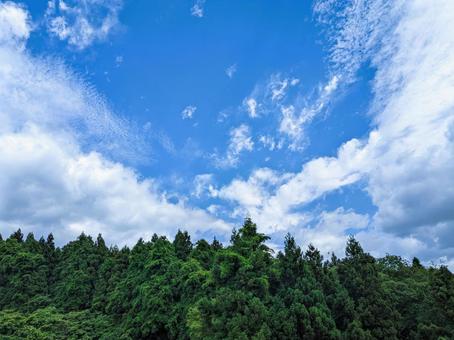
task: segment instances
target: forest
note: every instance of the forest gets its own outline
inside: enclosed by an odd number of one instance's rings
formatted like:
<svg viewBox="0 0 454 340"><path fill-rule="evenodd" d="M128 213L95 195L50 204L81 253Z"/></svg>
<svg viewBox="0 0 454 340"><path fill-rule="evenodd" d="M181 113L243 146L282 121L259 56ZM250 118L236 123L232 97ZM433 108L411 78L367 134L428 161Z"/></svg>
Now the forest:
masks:
<svg viewBox="0 0 454 340"><path fill-rule="evenodd" d="M274 252L266 244L269 237L259 232L250 218L246 218L240 229L233 230L229 245L223 245L215 239L209 242L203 239L193 243L188 232L178 231L173 241L155 234L149 241L141 239L131 248L108 247L100 234L96 239L84 234L60 248L55 246L53 234L37 239L31 233L24 237L20 229L7 238L0 236L0 339L454 339L454 276L446 266L423 266L416 257L410 262L398 256L388 255L382 258L375 258L366 252L354 237L348 238L344 256L325 259L313 245L301 250L291 235L287 235L282 251Z"/></svg>

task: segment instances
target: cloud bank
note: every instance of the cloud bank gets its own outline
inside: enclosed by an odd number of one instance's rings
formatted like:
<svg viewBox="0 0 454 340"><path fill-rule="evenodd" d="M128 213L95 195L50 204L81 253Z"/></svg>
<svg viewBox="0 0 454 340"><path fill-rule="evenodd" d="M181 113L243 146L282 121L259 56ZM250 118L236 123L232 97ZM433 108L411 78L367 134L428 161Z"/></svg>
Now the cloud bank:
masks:
<svg viewBox="0 0 454 340"><path fill-rule="evenodd" d="M326 30L331 42L330 63L333 74L339 73L342 81L354 81L357 70L367 62L376 70L372 84L374 101L369 113L374 118L369 136L365 140L352 139L340 147L336 156L318 158L305 163L299 173L277 174L277 178L285 176L284 184L263 191L263 183L255 181L255 172L246 180L238 179L219 190L226 193L242 186L252 185L251 192L256 192L255 200L240 194L225 196L251 214L266 231L293 230L316 244L325 245L332 235L338 235L339 226L321 227L324 217L334 212L327 212L316 218L304 208L307 204L344 187L361 181L377 210L366 229L362 222L358 236L369 248L379 253L396 252L409 256L418 255L436 261L445 258L451 264L454 257L454 176L454 39L448 27L454 19L454 4L448 0L434 4L423 1L354 1L341 4L331 1L317 1L315 11L322 23L327 23L333 28ZM340 235L348 233L350 223L342 223ZM332 92L336 84L330 81L322 91ZM337 215L345 215L345 211L340 208L335 211ZM345 238L339 237L338 242L343 243Z"/></svg>
<svg viewBox="0 0 454 340"><path fill-rule="evenodd" d="M121 244L131 244L141 237L149 237L155 232L171 236L178 227L187 229L196 235L211 231L222 235L230 232L231 226L200 209L186 206L184 202L169 202L166 192L162 191L153 179L143 179L132 169L108 156L124 149L130 150L136 144L137 140L127 122L115 115L97 92L66 68L61 62L31 55L24 47L31 30L28 11L23 7L8 2L0 4L0 26L1 30L0 61L0 167L2 175L0 179L0 222L2 234L19 227L26 231L34 231L36 235L53 231L62 243L82 232L93 234L104 232L109 242Z"/></svg>

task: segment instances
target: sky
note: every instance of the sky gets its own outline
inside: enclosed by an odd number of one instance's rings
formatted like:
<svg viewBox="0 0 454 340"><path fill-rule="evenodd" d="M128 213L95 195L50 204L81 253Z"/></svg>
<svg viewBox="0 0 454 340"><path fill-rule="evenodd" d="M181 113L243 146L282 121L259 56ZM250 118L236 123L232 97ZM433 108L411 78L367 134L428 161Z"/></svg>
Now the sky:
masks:
<svg viewBox="0 0 454 340"><path fill-rule="evenodd" d="M103 235L109 244L132 245L141 237L148 240L154 232L172 238L178 229L188 230L194 239L215 237L227 243L233 228L238 228L247 215L257 223L259 230L271 236L270 245L278 251L286 234L291 232L302 247L312 243L328 256L332 251L342 257L347 237L353 234L372 255L398 254L410 260L415 255L427 264L454 266L454 37L449 28L454 20L454 3L450 0L429 1L377 0L251 1L178 0L46 0L0 1L0 231L4 236L19 228L38 237L52 232L61 245L82 233Z"/></svg>

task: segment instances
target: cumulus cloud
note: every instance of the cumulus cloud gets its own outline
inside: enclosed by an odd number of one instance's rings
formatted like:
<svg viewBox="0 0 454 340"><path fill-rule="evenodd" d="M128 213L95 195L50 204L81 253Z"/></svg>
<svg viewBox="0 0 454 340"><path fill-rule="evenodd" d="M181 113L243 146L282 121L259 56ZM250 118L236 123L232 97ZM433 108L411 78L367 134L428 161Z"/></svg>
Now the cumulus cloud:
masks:
<svg viewBox="0 0 454 340"><path fill-rule="evenodd" d="M27 11L21 5L8 1L9 2L0 3L0 44L21 48L23 47L23 42L27 40L31 31L31 21Z"/></svg>
<svg viewBox="0 0 454 340"><path fill-rule="evenodd" d="M253 151L254 143L252 139L249 126L242 124L236 128L233 128L230 132L230 138L228 147L225 156L214 155L215 164L219 167L223 168L234 167L238 165L239 159L241 153L245 151Z"/></svg>
<svg viewBox="0 0 454 340"><path fill-rule="evenodd" d="M94 89L82 81L58 61L34 56L12 44L17 36L22 38L16 43L22 45L28 31L12 29L2 32L3 36L0 46L0 178L0 224L4 233L19 227L37 234L54 232L60 241L65 241L82 232L93 234L103 232L110 243L130 244L140 237L148 237L155 232L171 236L178 227L187 229L196 235L209 230L221 234L230 232L230 225L197 208L187 206L185 202L170 200L168 195L153 179L141 178L132 168L112 159L111 155L121 150L124 144L135 153L136 140L127 122L112 113L103 99ZM0 9L0 26L5 27L27 27L28 15L25 9L11 3L4 3ZM13 16L6 14L11 10L20 12ZM22 23L11 21L12 17L22 19Z"/></svg>
<svg viewBox="0 0 454 340"><path fill-rule="evenodd" d="M374 219L376 225L386 231L401 235L411 235L416 227L450 221L454 218L448 207L454 201L453 188L454 183L450 175L454 165L453 142L449 132L454 123L454 39L444 28L454 17L454 5L448 1L442 1L435 6L419 1L402 5L398 2L383 7L387 14L392 14L389 20L398 22L391 31L382 29L383 23L377 32L368 33L363 39L371 46L371 34L376 36L375 53L371 60L377 71L373 85L375 97L373 110L376 126L362 150L369 155L367 163L362 169L369 178L368 191L378 208L378 212ZM376 15L374 6L368 16ZM386 39L386 45L382 44L381 39ZM423 197L430 198L425 203ZM386 36L382 37L384 31Z"/></svg>
<svg viewBox="0 0 454 340"><path fill-rule="evenodd" d="M274 171L267 168L260 168L255 170L254 170L250 177L245 181L240 179L235 179L227 186L222 187L220 190L213 191L213 196L218 197L237 202L244 206L251 207L255 207L263 205L269 197L269 189L277 185L282 182L284 176L280 176Z"/></svg>
<svg viewBox="0 0 454 340"><path fill-rule="evenodd" d="M105 40L109 35L119 24L119 13L123 5L123 0L84 0L80 1L72 0L49 0L46 14L48 31L59 39L67 41L69 45L79 50L84 49L96 42Z"/></svg>
<svg viewBox="0 0 454 340"><path fill-rule="evenodd" d="M118 244L133 243L140 237L149 238L155 232L169 236L175 233L177 227L184 228L197 235L202 228L211 229L222 234L230 231L229 225L212 217L202 210L185 206L183 203L170 203L164 193L160 192L153 180L147 179L141 181L135 172L119 163L109 161L97 152L82 153L77 145L53 138L42 132L35 125L18 133L3 134L0 138L0 170L2 168L0 208L0 224L10 226L20 226L26 229L32 228L42 233L52 231L62 240L67 240L83 232L94 234L100 232L104 233L108 240Z"/></svg>
<svg viewBox="0 0 454 340"><path fill-rule="evenodd" d="M342 256L344 255L346 241L348 237L347 234L351 234L354 232L360 232L369 226L369 216L366 214L358 214L351 210L345 210L342 206L332 211L323 211L314 216L314 221L306 227L295 230L295 238L299 241L304 244L312 243L316 247L324 254L333 253ZM368 243L366 249L375 249Z"/></svg>
<svg viewBox="0 0 454 340"><path fill-rule="evenodd" d="M231 186L238 187L246 187L253 191L262 193L261 199L256 201L256 204L246 204L241 195L221 196L235 202L243 212L251 215L267 233L285 230L292 230L303 225L308 222L308 214L295 208L305 205L321 197L327 192L334 190L346 185L354 183L363 175L359 169L364 163L365 154L357 151L361 142L357 140L352 140L339 149L337 157L328 157L315 159L305 164L301 172L297 173L282 173L275 171L266 170L266 181L257 180L257 174L265 169L256 169L247 180L236 179L229 184L221 188L219 192L231 192ZM274 183L272 186L264 186L265 183Z"/></svg>

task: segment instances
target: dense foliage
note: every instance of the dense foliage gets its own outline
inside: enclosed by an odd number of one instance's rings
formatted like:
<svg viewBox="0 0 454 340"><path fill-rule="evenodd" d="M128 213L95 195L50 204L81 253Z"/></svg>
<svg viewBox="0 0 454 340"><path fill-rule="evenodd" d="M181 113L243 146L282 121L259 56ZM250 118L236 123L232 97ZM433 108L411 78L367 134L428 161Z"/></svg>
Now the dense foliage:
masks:
<svg viewBox="0 0 454 340"><path fill-rule="evenodd" d="M25 239L20 230L0 242L0 338L5 339L298 339L454 339L454 276L445 266L426 268L415 258L411 264L396 255L377 259L366 253L353 237L348 240L345 257L325 260L318 250L310 245L304 253L290 234L286 237L284 250L275 255L266 245L267 236L257 232L257 226L247 218L242 228L233 232L230 245L225 247L216 240L210 243L202 239L193 244L187 232L178 232L173 242L155 234L150 241L139 240L132 249L106 246L101 236L95 240L83 234L62 248L55 247L52 235L36 240L31 233Z"/></svg>

